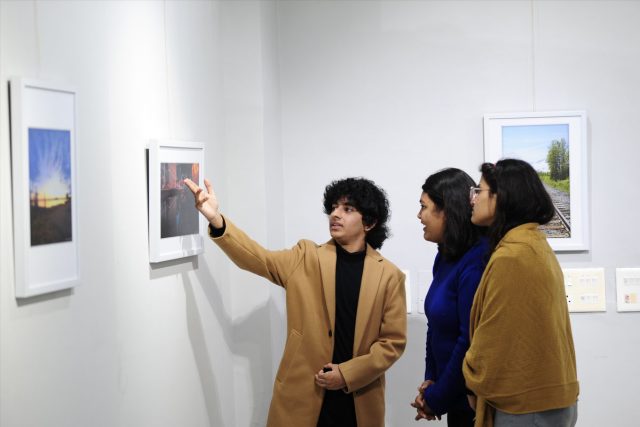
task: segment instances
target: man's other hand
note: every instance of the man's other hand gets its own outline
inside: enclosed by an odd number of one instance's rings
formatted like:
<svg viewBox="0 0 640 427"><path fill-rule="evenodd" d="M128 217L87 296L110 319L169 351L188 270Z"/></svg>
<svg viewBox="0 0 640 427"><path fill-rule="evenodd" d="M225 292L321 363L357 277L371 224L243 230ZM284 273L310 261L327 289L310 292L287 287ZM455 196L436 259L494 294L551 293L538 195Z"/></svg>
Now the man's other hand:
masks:
<svg viewBox="0 0 640 427"><path fill-rule="evenodd" d="M337 390L342 389L346 387L346 383L340 371L338 364L329 363L324 365L322 369L315 374L315 381L317 385L323 388L330 390ZM323 372L327 369L331 369L325 372Z"/></svg>

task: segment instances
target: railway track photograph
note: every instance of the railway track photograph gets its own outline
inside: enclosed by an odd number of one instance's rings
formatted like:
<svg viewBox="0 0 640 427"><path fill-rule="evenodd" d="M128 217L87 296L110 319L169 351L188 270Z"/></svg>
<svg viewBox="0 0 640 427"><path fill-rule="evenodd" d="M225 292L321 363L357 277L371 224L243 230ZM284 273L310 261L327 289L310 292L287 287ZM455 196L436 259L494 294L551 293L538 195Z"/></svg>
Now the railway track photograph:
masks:
<svg viewBox="0 0 640 427"><path fill-rule="evenodd" d="M516 158L527 161L534 167L544 184L553 202L555 209L555 214L552 220L539 228L550 238L571 238L571 211L569 145L569 124L545 124L543 125L507 126L502 127L503 158Z"/></svg>

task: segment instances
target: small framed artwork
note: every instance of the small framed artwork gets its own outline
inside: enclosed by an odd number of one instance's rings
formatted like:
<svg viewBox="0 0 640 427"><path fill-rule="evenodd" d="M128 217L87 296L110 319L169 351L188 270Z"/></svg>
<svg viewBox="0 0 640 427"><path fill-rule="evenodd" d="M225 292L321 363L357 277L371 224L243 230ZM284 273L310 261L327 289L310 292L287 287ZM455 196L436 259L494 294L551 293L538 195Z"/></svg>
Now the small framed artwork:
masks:
<svg viewBox="0 0 640 427"><path fill-rule="evenodd" d="M503 158L515 158L527 161L534 167L550 195L555 207L556 213L550 222L540 227L545 234L552 248L556 251L585 251L589 249L589 224L587 142L587 117L584 111L489 114L484 116L484 161L494 163Z"/></svg>
<svg viewBox="0 0 640 427"><path fill-rule="evenodd" d="M193 194L184 183L184 179L188 178L203 187L204 146L200 143L168 140L151 141L149 153L149 190L148 194L149 206L149 255L151 264L199 254L203 252L203 240L204 222L195 206Z"/></svg>
<svg viewBox="0 0 640 427"><path fill-rule="evenodd" d="M10 79L10 95L13 207L15 279L16 298L25 298L73 287L78 283L79 278L77 210L78 200L76 169L76 131L75 127L76 93L73 88L20 78Z"/></svg>
<svg viewBox="0 0 640 427"><path fill-rule="evenodd" d="M640 268L616 268L616 283L617 305L617 312L636 311L640 311Z"/></svg>

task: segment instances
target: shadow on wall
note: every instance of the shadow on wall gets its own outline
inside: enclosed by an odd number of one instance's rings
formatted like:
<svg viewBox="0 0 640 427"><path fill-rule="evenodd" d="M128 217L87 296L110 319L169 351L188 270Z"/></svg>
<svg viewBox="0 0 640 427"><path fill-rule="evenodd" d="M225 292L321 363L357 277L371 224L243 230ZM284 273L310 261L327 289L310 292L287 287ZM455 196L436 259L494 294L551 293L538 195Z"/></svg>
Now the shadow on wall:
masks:
<svg viewBox="0 0 640 427"><path fill-rule="evenodd" d="M219 291L219 286L206 263L201 263L196 273L211 308L222 328L225 341L232 350L234 361L238 358L246 359L249 370L249 381L251 385L251 398L247 401L235 402L245 408L253 402L249 426L265 425L272 390L271 345L270 334L264 332L264 325L270 325L270 310L271 300L266 304L252 311L249 315L234 321L222 302L223 298ZM211 427L224 426L224 421L221 417L222 412L220 394L216 386L215 375L222 370L234 370L233 366L229 367L221 363L216 363L216 357L209 352L200 314L193 289L193 285L186 272L182 274L184 284L188 331L198 370ZM232 384L223 394L233 390ZM236 378L232 372L235 383Z"/></svg>

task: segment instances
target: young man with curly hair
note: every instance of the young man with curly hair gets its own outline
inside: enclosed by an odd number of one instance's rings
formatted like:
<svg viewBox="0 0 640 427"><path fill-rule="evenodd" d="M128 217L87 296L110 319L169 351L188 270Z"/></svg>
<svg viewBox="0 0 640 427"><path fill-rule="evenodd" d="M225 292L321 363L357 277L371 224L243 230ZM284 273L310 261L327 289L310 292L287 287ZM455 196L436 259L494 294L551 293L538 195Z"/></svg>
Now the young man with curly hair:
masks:
<svg viewBox="0 0 640 427"><path fill-rule="evenodd" d="M266 278L286 290L287 340L274 385L267 425L273 427L384 426L384 372L402 355L406 342L406 316L404 276L400 270L377 252L388 236L389 205L384 191L368 180L361 178L349 178L332 182L325 188L324 209L328 216L331 239L322 245L302 239L292 249L277 251L267 250L253 240L220 213L218 203L210 182L205 180L206 192L187 178L186 183L194 194L197 208L209 222L209 236L237 266Z"/></svg>

